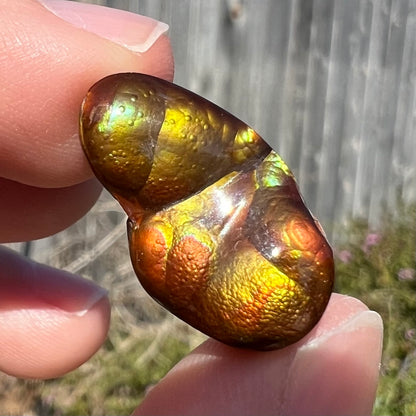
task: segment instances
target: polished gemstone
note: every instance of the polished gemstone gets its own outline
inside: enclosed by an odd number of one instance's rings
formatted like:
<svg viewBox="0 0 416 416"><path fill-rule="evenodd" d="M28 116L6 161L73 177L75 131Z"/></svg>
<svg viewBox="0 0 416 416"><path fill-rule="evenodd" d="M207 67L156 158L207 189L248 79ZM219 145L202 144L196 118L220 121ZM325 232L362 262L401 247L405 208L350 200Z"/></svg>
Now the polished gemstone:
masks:
<svg viewBox="0 0 416 416"><path fill-rule="evenodd" d="M131 258L136 274L147 292L170 311L200 331L230 345L259 349L281 348L297 341L313 328L325 310L333 287L334 271L332 251L318 223L306 208L298 191L294 177L285 163L254 130L221 108L193 93L166 81L143 74L126 73L108 76L90 88L82 105L80 131L82 146L96 176L120 203L128 215L128 230Z"/></svg>

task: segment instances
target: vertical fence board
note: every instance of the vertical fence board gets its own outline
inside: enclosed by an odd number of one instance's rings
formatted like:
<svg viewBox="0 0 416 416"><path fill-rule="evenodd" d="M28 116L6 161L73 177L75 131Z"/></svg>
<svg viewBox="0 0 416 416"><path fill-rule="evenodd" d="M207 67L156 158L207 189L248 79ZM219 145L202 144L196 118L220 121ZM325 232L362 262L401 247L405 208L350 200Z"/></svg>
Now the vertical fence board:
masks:
<svg viewBox="0 0 416 416"><path fill-rule="evenodd" d="M175 82L207 97L252 125L280 153L298 177L300 188L310 208L329 229L351 214L377 222L385 204L394 207L398 194L406 200L416 200L416 148L415 144L416 100L415 91L416 57L416 0L316 0L310 1L290 0L129 0L96 0L101 4L141 13L168 23L175 57L176 69Z"/></svg>
<svg viewBox="0 0 416 416"><path fill-rule="evenodd" d="M325 0L320 2L319 0L314 2L312 14L311 31L311 45L307 67L307 75L305 111L303 120L302 143L298 153L302 155L299 170L299 181L301 182L305 197L312 206L316 207L318 198L319 176L319 163L321 152L324 125L325 107L325 102L327 94L327 84L329 65L329 59L331 44L332 26L334 3L329 3Z"/></svg>

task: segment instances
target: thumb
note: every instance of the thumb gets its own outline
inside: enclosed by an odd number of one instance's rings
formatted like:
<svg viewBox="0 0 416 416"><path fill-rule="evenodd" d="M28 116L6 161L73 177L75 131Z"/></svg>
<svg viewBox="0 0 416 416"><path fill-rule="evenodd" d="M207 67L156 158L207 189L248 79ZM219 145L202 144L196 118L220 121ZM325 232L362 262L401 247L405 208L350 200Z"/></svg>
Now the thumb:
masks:
<svg viewBox="0 0 416 416"><path fill-rule="evenodd" d="M265 352L235 349L210 339L196 349L169 372L164 379L150 391L141 405L133 414L140 415L311 415L371 415L377 384L382 342L382 321L378 314L368 310L366 306L355 298L333 294L326 310L316 327L300 341L283 349Z"/></svg>
<svg viewBox="0 0 416 416"><path fill-rule="evenodd" d="M78 116L80 103L88 88L99 79L112 73L123 72L144 72L171 80L173 72L173 60L168 38L164 35L168 26L149 18L117 10L69 1L45 0L41 3L34 0L17 0L12 2L0 0L0 38L2 54L0 61L0 82L2 89L0 135L0 177L38 187L59 187L70 186L86 180L92 175L78 142Z"/></svg>

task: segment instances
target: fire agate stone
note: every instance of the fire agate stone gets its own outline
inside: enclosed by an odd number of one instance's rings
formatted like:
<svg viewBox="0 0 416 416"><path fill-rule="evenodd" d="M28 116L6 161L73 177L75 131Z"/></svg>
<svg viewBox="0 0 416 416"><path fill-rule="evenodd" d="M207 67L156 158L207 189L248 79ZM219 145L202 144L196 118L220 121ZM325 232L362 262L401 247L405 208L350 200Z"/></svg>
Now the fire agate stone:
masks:
<svg viewBox="0 0 416 416"><path fill-rule="evenodd" d="M283 161L254 130L221 108L193 93L166 81L143 74L127 73L108 76L91 87L83 102L80 120L80 132L83 149L96 176L122 206L128 215L128 233L131 258L136 274L146 291L171 312L189 324L208 335L230 345L258 349L276 349L296 342L313 328L325 310L332 290L334 277L333 255L318 223L304 205L292 173Z"/></svg>

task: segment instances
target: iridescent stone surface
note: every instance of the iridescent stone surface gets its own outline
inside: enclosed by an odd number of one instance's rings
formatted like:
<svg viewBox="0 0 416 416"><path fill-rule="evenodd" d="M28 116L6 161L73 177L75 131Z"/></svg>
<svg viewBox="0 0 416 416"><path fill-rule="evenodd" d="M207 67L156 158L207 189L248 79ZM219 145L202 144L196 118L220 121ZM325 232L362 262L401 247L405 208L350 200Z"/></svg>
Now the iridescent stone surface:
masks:
<svg viewBox="0 0 416 416"><path fill-rule="evenodd" d="M175 315L206 334L230 345L260 349L280 348L295 342L309 332L319 320L326 307L333 287L334 271L332 251L317 222L308 211L298 191L294 177L282 159L247 125L219 107L187 90L166 81L143 74L127 73L106 77L91 88L82 104L80 130L82 146L96 176L120 203L128 215L128 232L131 257L136 274L146 291Z"/></svg>

